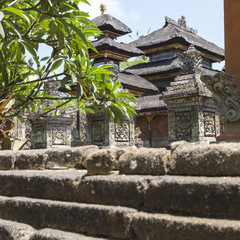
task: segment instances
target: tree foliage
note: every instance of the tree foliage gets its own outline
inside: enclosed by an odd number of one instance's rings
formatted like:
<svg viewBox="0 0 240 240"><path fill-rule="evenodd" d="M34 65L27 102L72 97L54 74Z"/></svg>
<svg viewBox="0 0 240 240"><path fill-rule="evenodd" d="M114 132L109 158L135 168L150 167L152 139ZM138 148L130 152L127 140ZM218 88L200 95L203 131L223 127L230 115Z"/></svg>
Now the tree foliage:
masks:
<svg viewBox="0 0 240 240"><path fill-rule="evenodd" d="M88 18L88 14L79 9L79 3L89 4L87 0L2 0L0 4L0 99L8 99L13 93L15 94L14 115L18 115L23 111L29 110L36 111L36 106L41 106L44 99L55 101L56 109L65 106L76 106L84 112L89 111L95 113L99 111L105 111L106 116L122 123L122 114L129 118L131 117L134 110L129 104L119 98L127 99L129 101L134 102L133 96L128 93L118 92L119 81L111 81L109 67L109 65L105 65L97 67L93 66L93 62L89 59L88 48L96 50L88 39L99 35L100 31ZM44 90L44 83L52 79L61 82L61 87L70 91L68 95L64 97L56 96L51 96ZM39 55L39 49L42 45L47 46L49 50L42 59ZM34 62L32 66L28 64L25 56L27 52L31 55ZM86 107L91 101L93 108ZM73 89L76 94L71 94ZM52 110L47 109L46 113Z"/></svg>
<svg viewBox="0 0 240 240"><path fill-rule="evenodd" d="M120 69L123 70L127 68L138 64L145 63L149 62L149 61L148 57L147 57L143 55L143 56L138 57L133 60L130 60L123 62L120 63Z"/></svg>

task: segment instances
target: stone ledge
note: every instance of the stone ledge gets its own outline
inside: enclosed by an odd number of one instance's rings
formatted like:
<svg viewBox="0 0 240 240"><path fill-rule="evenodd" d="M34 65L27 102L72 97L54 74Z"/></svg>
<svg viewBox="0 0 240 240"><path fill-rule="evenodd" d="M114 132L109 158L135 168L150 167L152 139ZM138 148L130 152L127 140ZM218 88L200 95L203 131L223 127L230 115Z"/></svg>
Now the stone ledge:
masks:
<svg viewBox="0 0 240 240"><path fill-rule="evenodd" d="M213 177L181 176L148 176L126 175L119 175L115 174L107 176L87 176L85 171L68 170L62 171L28 171L0 171L0 195L9 196L22 196L32 198L84 203L117 206L122 206L136 209L140 211L146 210L150 212L163 212L173 214L177 213L183 215L191 216L236 219L240 220L240 194L239 189L240 181L240 177Z"/></svg>
<svg viewBox="0 0 240 240"><path fill-rule="evenodd" d="M30 226L26 224L0 219L0 239L5 240L58 240L108 240L104 238L93 237L67 232L57 230L53 229L47 229L37 230Z"/></svg>
<svg viewBox="0 0 240 240"><path fill-rule="evenodd" d="M34 170L38 169L42 170L56 166L74 168L85 168L85 163L87 159L91 160L88 156L93 153L96 158L104 151L108 152L109 156L113 156L113 164L115 169L119 166L120 174L133 175L180 175L203 176L240 176L240 143L229 143L207 144L185 143L183 144L177 143L172 145L172 152L164 148L158 148L154 149L146 148L110 148L106 150L99 150L97 146L87 146L72 148L49 149L43 150L9 151L0 151L0 170L5 170L30 169ZM107 172L100 172L101 169L97 171L102 174L109 174L110 170ZM97 161L95 164L99 164Z"/></svg>
<svg viewBox="0 0 240 240"><path fill-rule="evenodd" d="M167 174L168 170L167 171L167 166L170 156L170 151L164 148L151 149L149 148L142 148L138 149L135 149L131 151L128 151L124 153L120 156L119 163L119 173L121 174L136 175L134 174L143 175L163 175Z"/></svg>
<svg viewBox="0 0 240 240"><path fill-rule="evenodd" d="M0 151L0 170L23 169L38 169L42 170L48 168L56 166L69 167L74 167L77 165L83 165L83 162L86 157L84 154L88 152L91 148L91 152L98 150L97 146L90 145L88 146L69 148L47 149L31 150L9 151Z"/></svg>
<svg viewBox="0 0 240 240"><path fill-rule="evenodd" d="M136 234L138 240L147 240L165 239L172 240L209 240L238 240L240 235L240 221L233 221L210 219L204 218L188 217L184 217L162 214L156 214L138 213L134 215L133 222L133 227Z"/></svg>
<svg viewBox="0 0 240 240"><path fill-rule="evenodd" d="M170 175L184 175L207 176L240 176L240 143L220 143L218 144L183 144L178 146L172 153L170 162L168 167Z"/></svg>
<svg viewBox="0 0 240 240"><path fill-rule="evenodd" d="M137 211L130 208L85 204L64 202L45 200L25 198L23 197L12 197L12 198L0 196L0 218L30 224L38 229L45 228L53 228L65 231L69 231L73 232L119 239L129 239L133 238L132 220L133 214Z"/></svg>

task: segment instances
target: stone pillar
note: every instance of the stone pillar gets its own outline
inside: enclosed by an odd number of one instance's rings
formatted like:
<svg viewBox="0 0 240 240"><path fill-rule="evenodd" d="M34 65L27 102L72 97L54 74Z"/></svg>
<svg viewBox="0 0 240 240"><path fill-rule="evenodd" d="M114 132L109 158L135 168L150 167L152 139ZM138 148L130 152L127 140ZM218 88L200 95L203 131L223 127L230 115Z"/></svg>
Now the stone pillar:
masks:
<svg viewBox="0 0 240 240"><path fill-rule="evenodd" d="M63 109L58 111L54 117L50 112L46 117L40 118L32 118L31 122L32 126L31 139L31 148L36 149L48 148L65 147L70 147L72 142L72 126L75 119L72 115L68 113L67 109ZM54 80L49 80L44 86L49 95L54 96L60 96L58 91L59 87L59 83ZM49 107L54 108L53 102L49 101L44 101L44 107Z"/></svg>
<svg viewBox="0 0 240 240"><path fill-rule="evenodd" d="M220 120L224 122L226 127L226 131L216 139L219 141L225 141L240 140L240 93L238 89L238 86L234 79L231 75L224 73L219 73L214 76L202 76L201 80L205 83L209 90L213 92L213 96L212 97L218 109Z"/></svg>
<svg viewBox="0 0 240 240"><path fill-rule="evenodd" d="M225 68L227 73L234 76L236 82L238 86L238 89L240 89L240 35L240 20L239 16L240 12L240 1L238 0L224 0L224 10L225 32L225 60L226 58Z"/></svg>
<svg viewBox="0 0 240 240"><path fill-rule="evenodd" d="M224 121L226 129L224 133L217 138L218 141L227 141L240 140L240 59L240 20L239 16L240 8L240 0L224 0L224 5L225 37L225 60L226 58L225 69L226 73L217 74L213 77L209 76L203 76L202 80L206 85L213 93L213 98L215 101L218 108L220 119L222 121Z"/></svg>
<svg viewBox="0 0 240 240"><path fill-rule="evenodd" d="M135 144L135 129L134 122L133 120L129 121L128 120L124 120L122 127L118 124L111 121L109 123L106 119L104 113L100 113L96 115L92 114L88 114L87 117L87 143L93 145L91 144L96 145L100 147L111 146L134 146Z"/></svg>
<svg viewBox="0 0 240 240"><path fill-rule="evenodd" d="M202 71L201 61L202 61L200 52L195 49L194 46L190 46L188 50L184 54L181 60L181 68L180 75L174 80L163 94L162 98L167 105L168 111L169 143L171 142L183 140L191 142L204 141L215 141L218 133L219 135L219 121L217 111L213 101L211 98L211 92L206 88L204 83L202 83L200 79Z"/></svg>
<svg viewBox="0 0 240 240"><path fill-rule="evenodd" d="M31 147L34 149L57 148L60 147L71 147L72 138L71 135L71 127L74 120L73 118L69 118L59 117L55 119L41 119L33 120L32 122L31 143Z"/></svg>

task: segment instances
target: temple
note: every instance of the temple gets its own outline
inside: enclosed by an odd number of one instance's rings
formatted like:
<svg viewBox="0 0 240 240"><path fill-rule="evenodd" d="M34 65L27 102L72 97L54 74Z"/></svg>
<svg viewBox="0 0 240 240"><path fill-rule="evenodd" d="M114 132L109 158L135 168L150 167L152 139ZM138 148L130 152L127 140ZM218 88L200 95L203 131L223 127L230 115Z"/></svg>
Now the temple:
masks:
<svg viewBox="0 0 240 240"><path fill-rule="evenodd" d="M157 147L166 146L169 142L180 140L195 141L214 140L219 133L219 121L214 103L211 97L211 93L204 85L200 79L202 75L208 75L212 76L220 71L212 69L212 63L224 61L224 50L221 48L197 35L197 31L187 26L186 20L183 16L177 21L166 17L164 26L158 30L127 44L116 42L117 38L131 32L130 28L112 16L106 13L106 7L101 4L102 15L101 15L92 20L99 28L103 33L93 44L97 49L99 53L90 52L90 57L93 58L96 65L110 62L119 66L120 61L125 61L132 57L137 57L143 55L149 57L149 62L135 65L122 71L118 71L118 78L122 84L122 87L132 93L137 97L138 109L138 115L135 120L135 127L141 129L143 145L147 147ZM182 128L183 132L176 137L176 127L187 122L186 126ZM184 128L190 128L191 136L184 132ZM186 87L191 86L191 90L186 94Z"/></svg>

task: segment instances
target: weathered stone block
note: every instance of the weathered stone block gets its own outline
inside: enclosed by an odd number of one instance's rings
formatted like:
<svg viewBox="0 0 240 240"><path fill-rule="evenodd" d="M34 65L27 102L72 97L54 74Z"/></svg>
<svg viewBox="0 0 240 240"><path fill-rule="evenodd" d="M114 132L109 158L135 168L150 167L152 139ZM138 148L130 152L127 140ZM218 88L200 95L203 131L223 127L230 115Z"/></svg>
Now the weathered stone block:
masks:
<svg viewBox="0 0 240 240"><path fill-rule="evenodd" d="M219 144L184 144L180 146L172 153L171 160L169 166L169 174L180 175L185 175L208 176L240 176L240 143L223 143Z"/></svg>
<svg viewBox="0 0 240 240"><path fill-rule="evenodd" d="M105 240L107 239L91 237L83 235L67 232L51 229L43 229L41 230L36 232L29 240Z"/></svg>
<svg viewBox="0 0 240 240"><path fill-rule="evenodd" d="M5 151L0 151L0 170L8 170L13 169L14 165L14 152L12 151L7 150Z"/></svg>
<svg viewBox="0 0 240 240"><path fill-rule="evenodd" d="M90 145L88 146L76 147L70 148L48 149L44 151L47 155L47 160L46 158L47 165L51 166L52 165L56 165L66 167L74 168L76 165L81 166L83 165L83 161L87 154L88 153L98 150L97 146Z"/></svg>
<svg viewBox="0 0 240 240"><path fill-rule="evenodd" d="M119 170L119 160L122 154L124 154L126 152L132 151L136 150L136 147L106 147L108 148L104 148L106 149L111 152L111 153L113 156L114 160L112 169L115 170Z"/></svg>
<svg viewBox="0 0 240 240"><path fill-rule="evenodd" d="M138 240L155 240L159 239L170 240L220 240L238 240L240 235L240 222L238 221L219 220L202 218L188 217L182 217L163 214L156 214L138 213L134 215L133 223L133 227L136 234Z"/></svg>
<svg viewBox="0 0 240 240"><path fill-rule="evenodd" d="M122 174L127 174L154 175L165 175L167 172L166 166L170 156L170 151L166 150L165 148L153 149L143 148L139 148L141 149L136 149L132 151L129 151L125 153L120 157L119 164L119 173Z"/></svg>
<svg viewBox="0 0 240 240"><path fill-rule="evenodd" d="M0 195L11 196L22 196L43 199L47 199L63 201L77 202L106 205L124 206L136 208L140 208L143 204L144 199L143 197L148 185L147 182L157 177L141 176L124 176L115 174L106 176L86 176L86 171L66 170L62 171L19 171L16 170L12 171L0 171Z"/></svg>
<svg viewBox="0 0 240 240"><path fill-rule="evenodd" d="M136 210L128 208L112 206L107 206L71 203L47 200L31 199L19 197L10 198L4 197L0 197L0 217L8 220L17 221L28 224L37 228L55 228L60 230L81 233L86 233L90 235L105 236L110 238L123 239L129 239L133 238L132 219L134 213L136 213Z"/></svg>
<svg viewBox="0 0 240 240"><path fill-rule="evenodd" d="M44 151L32 150L23 150L21 151L17 151L15 154L15 158L14 169L44 169L47 156L46 155Z"/></svg>
<svg viewBox="0 0 240 240"><path fill-rule="evenodd" d="M29 240L32 235L34 234L35 230L31 227L25 224L19 223L14 222L0 219L0 239L3 240Z"/></svg>
<svg viewBox="0 0 240 240"><path fill-rule="evenodd" d="M88 175L108 175L111 173L113 164L113 158L114 160L112 153L108 150L99 150L89 155L86 160L87 169Z"/></svg>
<svg viewBox="0 0 240 240"><path fill-rule="evenodd" d="M146 189L144 196L144 207L150 211L161 213L166 213L182 215L214 218L233 219L240 220L240 193L239 191L240 179L238 178L212 177L174 176L164 176L150 180Z"/></svg>

